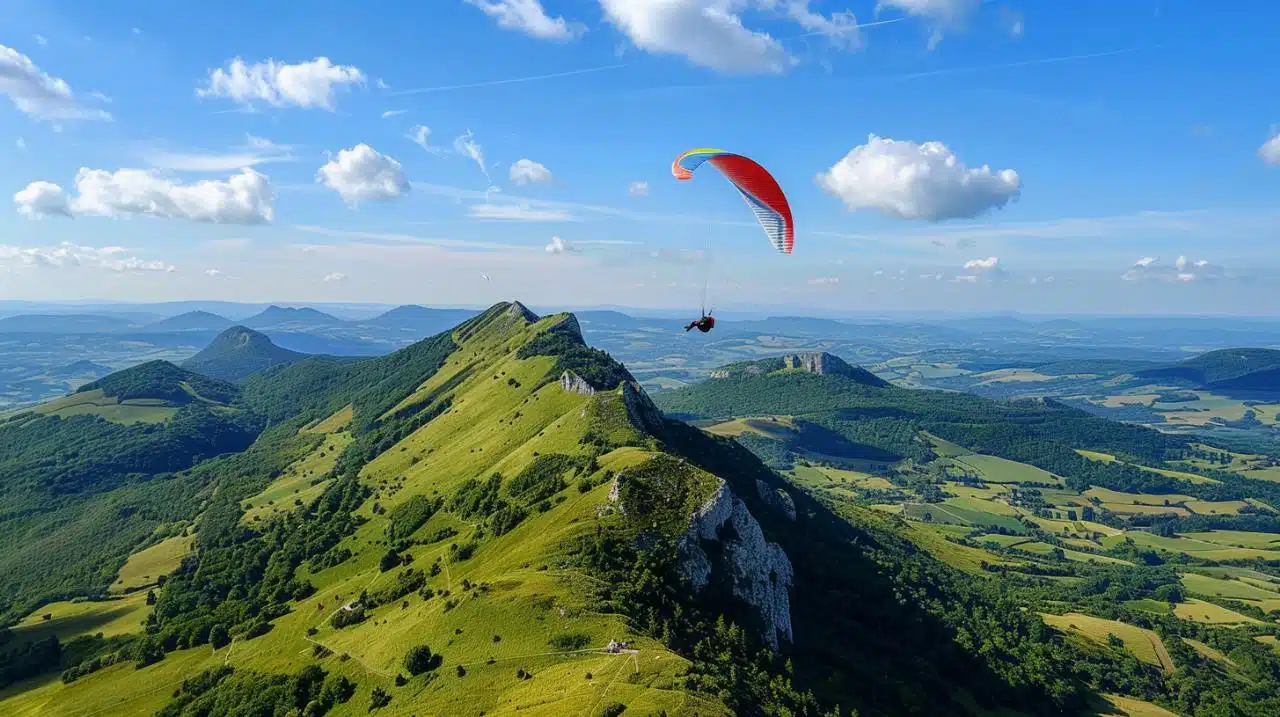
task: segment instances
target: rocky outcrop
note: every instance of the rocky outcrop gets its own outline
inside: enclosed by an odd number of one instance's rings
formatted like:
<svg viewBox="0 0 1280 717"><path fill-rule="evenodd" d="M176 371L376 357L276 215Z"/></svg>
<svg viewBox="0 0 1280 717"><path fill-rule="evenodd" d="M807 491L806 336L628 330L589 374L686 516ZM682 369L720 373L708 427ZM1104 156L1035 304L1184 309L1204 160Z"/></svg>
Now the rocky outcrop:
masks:
<svg viewBox="0 0 1280 717"><path fill-rule="evenodd" d="M782 359L785 369L798 369L818 375L834 374L839 375L848 375L853 372L853 367L841 359L831 354L824 352L812 352L783 356Z"/></svg>
<svg viewBox="0 0 1280 717"><path fill-rule="evenodd" d="M627 411L629 419L636 427L652 434L658 434L663 429L663 415L657 407L636 381L633 379L622 382L622 399Z"/></svg>
<svg viewBox="0 0 1280 717"><path fill-rule="evenodd" d="M520 302L514 300L508 307L506 312L509 316L522 318L530 323L535 323L539 321L539 317Z"/></svg>
<svg viewBox="0 0 1280 717"><path fill-rule="evenodd" d="M563 390L567 392L587 396L593 395L597 393L596 389L580 376L572 371L567 370L562 373L560 380L560 385Z"/></svg>
<svg viewBox="0 0 1280 717"><path fill-rule="evenodd" d="M773 508L792 521L796 520L797 513L794 499L784 489L771 487L768 483L762 480L756 480L756 486L758 495L766 504Z"/></svg>
<svg viewBox="0 0 1280 717"><path fill-rule="evenodd" d="M765 628L763 639L776 650L781 639L793 640L789 598L794 575L789 558L780 546L767 540L760 525L742 501L723 480L719 479L718 489L694 514L690 528L680 541L680 572L699 591L710 585L713 574L723 570L734 595L756 610ZM718 543L714 561L705 547L706 543Z"/></svg>

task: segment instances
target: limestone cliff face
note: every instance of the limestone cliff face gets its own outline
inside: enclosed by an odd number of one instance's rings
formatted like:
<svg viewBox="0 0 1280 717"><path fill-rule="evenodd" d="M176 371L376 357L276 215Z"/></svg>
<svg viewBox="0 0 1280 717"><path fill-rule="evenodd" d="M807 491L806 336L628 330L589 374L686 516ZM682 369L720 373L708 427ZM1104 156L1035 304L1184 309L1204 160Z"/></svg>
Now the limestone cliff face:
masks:
<svg viewBox="0 0 1280 717"><path fill-rule="evenodd" d="M712 496L694 515L689 529L680 542L680 572L698 591L706 588L715 572L726 571L734 595L755 609L766 627L763 639L776 650L781 637L791 641L793 637L789 598L794 575L789 558L780 546L767 540L760 525L743 502L724 481L719 479L719 487ZM720 543L714 563L704 546L704 542Z"/></svg>
<svg viewBox="0 0 1280 717"><path fill-rule="evenodd" d="M792 521L796 521L797 511L793 498L784 490L780 488L773 488L767 483L761 480L756 480L757 493L764 502Z"/></svg>
<svg viewBox="0 0 1280 717"><path fill-rule="evenodd" d="M630 420L636 427L651 434L659 434L663 427L663 415L644 390L640 387L639 383L633 380L627 380L622 383L622 399Z"/></svg>
<svg viewBox="0 0 1280 717"><path fill-rule="evenodd" d="M757 376L783 370L797 370L818 375L837 375L846 377L871 386L884 387L890 385L865 369L851 365L837 356L826 352L805 352L735 364L711 371L710 379L722 379L736 376Z"/></svg>
<svg viewBox="0 0 1280 717"><path fill-rule="evenodd" d="M589 384L586 380L572 371L567 370L562 373L560 380L560 386L564 391L581 395L593 395L597 393L596 389Z"/></svg>

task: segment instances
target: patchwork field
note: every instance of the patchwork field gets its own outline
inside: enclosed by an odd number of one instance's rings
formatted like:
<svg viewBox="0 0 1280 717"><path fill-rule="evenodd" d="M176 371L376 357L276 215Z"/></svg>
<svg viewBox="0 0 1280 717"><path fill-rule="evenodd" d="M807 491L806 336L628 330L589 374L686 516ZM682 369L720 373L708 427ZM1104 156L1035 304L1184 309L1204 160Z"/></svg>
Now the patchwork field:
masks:
<svg viewBox="0 0 1280 717"><path fill-rule="evenodd" d="M1114 635L1123 641L1125 648L1142 661L1159 666L1167 672L1174 671L1174 665L1160 637L1151 631L1121 622L1094 617L1078 613L1067 613L1063 615L1041 613L1046 623L1068 634L1076 634L1103 645L1107 644L1109 635Z"/></svg>
<svg viewBox="0 0 1280 717"><path fill-rule="evenodd" d="M291 512L297 507L310 504L323 492L329 481L328 476L337 462L339 455L353 439L349 432L331 433L314 449L304 457L288 467L283 474L260 493L246 500L241 522L248 525L268 519L272 516ZM327 419L308 432L319 433L322 425L339 426L346 424Z"/></svg>

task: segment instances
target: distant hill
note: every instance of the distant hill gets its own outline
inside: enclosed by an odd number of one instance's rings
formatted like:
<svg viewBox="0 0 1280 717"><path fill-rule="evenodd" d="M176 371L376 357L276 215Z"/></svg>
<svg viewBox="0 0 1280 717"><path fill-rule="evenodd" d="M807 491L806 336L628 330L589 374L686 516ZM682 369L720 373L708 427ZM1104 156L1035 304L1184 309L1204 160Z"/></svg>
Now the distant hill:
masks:
<svg viewBox="0 0 1280 717"><path fill-rule="evenodd" d="M335 327L345 325L342 320L330 315L308 307L298 308L281 307L276 305L272 305L261 312L244 320L241 325L256 329L268 329L299 330L326 327Z"/></svg>
<svg viewBox="0 0 1280 717"><path fill-rule="evenodd" d="M392 330L410 331L426 337L451 328L477 315L480 312L464 309L433 309L417 305L402 305L372 318L358 322L360 325Z"/></svg>
<svg viewBox="0 0 1280 717"><path fill-rule="evenodd" d="M233 322L225 317L205 311L190 311L147 325L143 330L160 332L171 331L222 330L231 326Z"/></svg>
<svg viewBox="0 0 1280 717"><path fill-rule="evenodd" d="M809 352L764 359L739 362L727 365L710 373L713 379L743 376L756 376L785 371L795 371L820 375L839 376L864 385L879 387L890 386L887 382L862 368L851 365L835 355L824 352Z"/></svg>
<svg viewBox="0 0 1280 717"><path fill-rule="evenodd" d="M59 378L92 376L96 378L112 373L112 369L107 366L87 360L80 360L69 364L52 369L49 373L50 376Z"/></svg>
<svg viewBox="0 0 1280 717"><path fill-rule="evenodd" d="M1146 378L1185 381L1206 389L1260 391L1280 391L1280 350L1253 348L1215 350L1172 365L1139 371L1137 375Z"/></svg>
<svg viewBox="0 0 1280 717"><path fill-rule="evenodd" d="M122 402L132 399L144 399L161 400L176 404L185 404L198 400L216 403L229 403L237 397L239 390L228 382L208 377L179 367L167 361L154 360L109 375L79 388L76 393L84 393L100 390L105 397L114 398Z"/></svg>
<svg viewBox="0 0 1280 717"><path fill-rule="evenodd" d="M243 326L234 326L225 330L201 351L181 364L183 368L211 377L228 381L239 381L253 374L275 366L294 362L304 358L308 355L276 346L266 335Z"/></svg>
<svg viewBox="0 0 1280 717"><path fill-rule="evenodd" d="M135 323L125 318L88 314L46 314L42 315L19 315L0 319L0 333L98 333L122 331L135 327Z"/></svg>

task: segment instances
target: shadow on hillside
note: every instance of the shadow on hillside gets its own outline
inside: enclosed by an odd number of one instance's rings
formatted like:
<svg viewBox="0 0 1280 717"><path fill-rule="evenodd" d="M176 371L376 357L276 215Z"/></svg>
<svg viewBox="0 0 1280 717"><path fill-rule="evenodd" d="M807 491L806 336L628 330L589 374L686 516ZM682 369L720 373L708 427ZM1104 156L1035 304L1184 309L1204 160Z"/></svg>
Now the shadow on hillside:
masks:
<svg viewBox="0 0 1280 717"><path fill-rule="evenodd" d="M855 527L774 473L733 440L711 436L683 423L668 421L665 439L671 449L729 483L761 523L769 539L783 546L796 572L790 605L796 644L790 649L795 685L845 709L856 708L864 714L907 715L963 714L967 695L984 710L1004 708L1035 714L1063 714L1038 686L1015 684L958 646L957 639L988 643L999 638L1003 616L961 584L967 579L923 554L908 541L884 532ZM787 486L798 510L795 523L763 502L755 482L762 481L772 489ZM928 601L947 615L947 621L919 606ZM971 634L963 636L949 623L964 624ZM995 659L1019 660L1020 655L995 654Z"/></svg>

